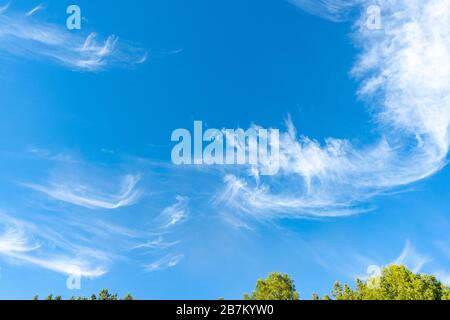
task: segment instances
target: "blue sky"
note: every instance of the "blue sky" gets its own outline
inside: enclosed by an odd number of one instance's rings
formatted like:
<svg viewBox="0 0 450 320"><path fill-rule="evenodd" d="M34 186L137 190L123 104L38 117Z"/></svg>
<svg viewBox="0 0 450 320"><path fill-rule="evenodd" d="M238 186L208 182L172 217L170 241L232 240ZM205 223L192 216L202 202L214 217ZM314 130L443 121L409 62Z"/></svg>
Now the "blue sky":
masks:
<svg viewBox="0 0 450 320"><path fill-rule="evenodd" d="M449 141L450 101L450 40L446 0L397 0L381 5L382 29L369 31L364 25L367 1L309 0L230 1L182 0L148 1L22 1L0 2L0 298L30 298L36 294L88 295L105 287L123 294L130 292L141 299L194 299L239 298L254 287L255 281L273 271L287 272L294 278L302 298L309 298L312 292L327 293L336 279L351 283L355 277L365 277L368 266L402 262L414 270L435 273L446 283L450 283L449 190L450 172L446 166ZM178 128L193 129L193 121L202 120L206 128L248 128L255 125L281 130L282 167L278 175L256 181L245 166L176 166L171 163L171 133ZM81 30L66 30L66 7L75 3L80 6L83 18ZM72 273L82 273L81 290L68 290L66 280Z"/></svg>

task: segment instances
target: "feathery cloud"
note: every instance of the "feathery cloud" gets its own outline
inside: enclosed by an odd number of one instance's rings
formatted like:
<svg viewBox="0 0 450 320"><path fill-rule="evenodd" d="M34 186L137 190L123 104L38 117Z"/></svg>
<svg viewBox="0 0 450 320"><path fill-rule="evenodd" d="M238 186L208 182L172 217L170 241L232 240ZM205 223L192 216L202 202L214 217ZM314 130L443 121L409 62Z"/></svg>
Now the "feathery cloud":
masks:
<svg viewBox="0 0 450 320"><path fill-rule="evenodd" d="M162 236L160 236L155 239L135 246L133 249L152 249L163 250L176 245L180 243L180 241L166 242Z"/></svg>
<svg viewBox="0 0 450 320"><path fill-rule="evenodd" d="M176 199L176 203L170 206L165 208L160 215L157 220L161 222L162 228L169 228L174 226L182 222L187 219L189 211L188 205L189 203L189 197L177 196Z"/></svg>
<svg viewBox="0 0 450 320"><path fill-rule="evenodd" d="M317 15L330 20L337 22L342 21L348 19L350 14L355 7L355 6L364 2L364 0L288 0L288 1L306 11L314 15Z"/></svg>
<svg viewBox="0 0 450 320"><path fill-rule="evenodd" d="M5 5L1 6L0 7L0 15L4 13L9 9L10 3L6 3Z"/></svg>
<svg viewBox="0 0 450 320"><path fill-rule="evenodd" d="M280 171L278 175L255 181L244 176L228 175L225 179L225 188L217 197L232 207L262 218L274 218L285 215L293 217L302 216L346 216L366 211L365 203L373 197L418 181L433 175L446 165L449 147L450 97L450 2L445 0L398 0L382 2L382 30L370 30L365 26L367 17L363 15L355 23L356 31L354 37L362 51L351 73L362 81L358 95L367 101L374 108L379 138L378 142L362 147L356 147L348 140L329 138L323 144L310 138L298 135L292 121L287 120L287 131L280 136ZM323 0L315 4L336 17L352 8L364 8L368 1ZM297 4L304 8L313 5L312 1L297 0Z"/></svg>
<svg viewBox="0 0 450 320"><path fill-rule="evenodd" d="M184 255L180 254L168 254L162 258L152 263L145 266L145 269L150 272L159 271L174 267L184 258Z"/></svg>
<svg viewBox="0 0 450 320"><path fill-rule="evenodd" d="M136 190L136 186L140 179L140 176L134 175L126 175L122 181L120 194L114 195L106 195L97 191L93 188L82 185L67 184L61 183L52 183L47 186L28 183L23 185L33 190L41 192L52 198L75 205L93 209L116 209L134 204L137 200L140 194L139 190Z"/></svg>
<svg viewBox="0 0 450 320"><path fill-rule="evenodd" d="M26 16L31 16L37 12L46 8L45 7L43 4L40 4L36 6L26 13Z"/></svg>
<svg viewBox="0 0 450 320"><path fill-rule="evenodd" d="M0 236L0 253L8 254L28 252L33 251L39 248L39 244L33 244L29 243L29 241L25 236L23 230L18 229L13 227L8 227Z"/></svg>
<svg viewBox="0 0 450 320"><path fill-rule="evenodd" d="M68 275L74 275L92 278L99 277L107 272L108 257L104 253L84 247L71 245L59 239L53 234L47 231L37 227L32 223L23 221L0 212L0 231L0 257L7 258L17 263L35 266L63 274ZM44 246L44 243L52 243L52 250ZM55 248L59 249L55 254Z"/></svg>
<svg viewBox="0 0 450 320"><path fill-rule="evenodd" d="M408 267L412 272L416 273L420 272L425 264L431 260L429 258L421 254L419 254L411 244L408 239L402 252L392 263L398 265L404 265Z"/></svg>
<svg viewBox="0 0 450 320"><path fill-rule="evenodd" d="M97 71L113 66L131 66L145 62L147 55L144 50L119 41L118 37L110 35L102 39L94 32L83 35L66 30L65 26L47 22L33 16L36 12L45 8L41 5L37 6L27 13L10 12L9 4L0 9L0 50L15 56L31 59L48 59L75 70L90 71Z"/></svg>

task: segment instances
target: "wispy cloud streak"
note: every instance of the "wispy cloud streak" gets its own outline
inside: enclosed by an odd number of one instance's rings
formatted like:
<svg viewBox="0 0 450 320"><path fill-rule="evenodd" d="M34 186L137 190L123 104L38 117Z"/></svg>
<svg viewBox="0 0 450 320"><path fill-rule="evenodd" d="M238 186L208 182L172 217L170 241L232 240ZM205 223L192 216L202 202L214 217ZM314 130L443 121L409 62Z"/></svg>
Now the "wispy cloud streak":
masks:
<svg viewBox="0 0 450 320"><path fill-rule="evenodd" d="M290 2L304 10L312 14L317 15L330 20L337 22L348 19L350 14L353 10L357 4L362 4L365 0L287 0Z"/></svg>
<svg viewBox="0 0 450 320"><path fill-rule="evenodd" d="M150 264L145 266L145 269L150 272L159 271L165 270L166 269L175 267L184 257L184 255L180 254L168 254L162 258Z"/></svg>
<svg viewBox="0 0 450 320"><path fill-rule="evenodd" d="M366 211L360 206L367 200L394 188L398 188L431 176L446 165L449 147L450 95L450 2L446 0L393 0L381 2L383 30L369 30L366 26L367 17L363 15L356 23L355 40L362 51L351 73L362 81L358 95L374 107L379 141L364 147L356 147L348 140L329 138L323 143L298 134L291 120L287 121L287 132L281 135L280 148L280 172L277 176L268 178L260 182L237 176L227 176L225 180L226 186L218 198L231 206L259 217L302 216L344 216ZM337 17L351 8L364 8L368 1L356 1L324 0L316 3L323 10ZM304 8L312 5L312 1L298 0L297 4Z"/></svg>
<svg viewBox="0 0 450 320"><path fill-rule="evenodd" d="M93 32L84 36L66 30L65 26L46 22L34 16L36 12L45 8L41 5L37 6L25 14L17 12L11 12L9 5L0 8L0 50L16 56L32 59L48 59L73 69L87 71L97 71L112 66L130 66L144 62L147 55L144 50L119 41L118 37L111 35L103 39Z"/></svg>
<svg viewBox="0 0 450 320"><path fill-rule="evenodd" d="M63 241L57 240L54 235L45 231L39 229L31 223L20 220L0 212L0 256L12 260L16 263L25 264L35 266L66 275L74 275L92 278L99 277L107 272L108 259L106 254L82 247L69 245ZM46 249L44 243L52 243L53 247L52 250ZM49 253L56 250L54 249L58 249L57 253Z"/></svg>
<svg viewBox="0 0 450 320"><path fill-rule="evenodd" d="M31 16L39 11L44 9L45 7L43 4L39 4L39 5L35 7L26 13L26 16Z"/></svg>
<svg viewBox="0 0 450 320"><path fill-rule="evenodd" d="M133 249L150 249L163 250L176 245L180 243L180 241L166 242L162 236L160 236L155 239L135 246Z"/></svg>
<svg viewBox="0 0 450 320"><path fill-rule="evenodd" d="M24 184L24 186L36 191L42 192L52 198L75 205L93 209L116 209L134 204L140 194L139 190L136 190L136 186L140 179L140 176L130 175L126 175L121 184L121 190L119 194L115 195L106 195L96 190L92 187L87 187L83 185L79 185L59 183L53 183L48 185Z"/></svg>
<svg viewBox="0 0 450 320"><path fill-rule="evenodd" d="M406 243L404 248L401 254L393 262L393 264L407 266L412 272L416 273L420 272L425 264L431 260L429 258L423 255L418 253L408 240Z"/></svg>
<svg viewBox="0 0 450 320"><path fill-rule="evenodd" d="M169 241L165 239L166 236L170 236L175 227L181 224L187 220L189 216L189 204L190 198L178 195L175 203L163 209L160 215L155 218L153 222L155 224L154 229L155 231L159 232L154 239L148 240L135 246L133 249L138 250L144 253L156 253L160 255L164 252L171 252L167 250L180 244L180 240ZM145 265L144 268L147 271L158 271L173 267L174 267L184 258L184 254L173 254L171 253L166 255L162 258L152 263Z"/></svg>
<svg viewBox="0 0 450 320"><path fill-rule="evenodd" d="M10 3L6 3L5 5L1 6L0 7L0 15L3 14L9 9Z"/></svg>
<svg viewBox="0 0 450 320"><path fill-rule="evenodd" d="M159 220L163 229L172 227L183 222L183 221L187 219L189 210L188 206L189 202L189 197L177 196L176 199L176 203L172 205L165 208L160 215L157 220Z"/></svg>

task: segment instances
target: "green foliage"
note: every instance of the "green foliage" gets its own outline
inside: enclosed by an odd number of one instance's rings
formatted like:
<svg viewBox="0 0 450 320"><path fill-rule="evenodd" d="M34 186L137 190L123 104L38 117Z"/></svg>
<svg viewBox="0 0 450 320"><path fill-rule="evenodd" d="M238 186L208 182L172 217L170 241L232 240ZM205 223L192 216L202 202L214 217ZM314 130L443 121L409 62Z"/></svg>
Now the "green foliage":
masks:
<svg viewBox="0 0 450 320"><path fill-rule="evenodd" d="M124 300L131 301L129 300L134 300L134 297L129 293L125 295L123 299Z"/></svg>
<svg viewBox="0 0 450 320"><path fill-rule="evenodd" d="M117 295L118 294L111 294L108 289L102 289L99 294L98 296L98 300L118 300Z"/></svg>
<svg viewBox="0 0 450 320"><path fill-rule="evenodd" d="M275 273L270 273L267 279L260 279L257 281L256 288L250 296L246 294L244 296L244 300L299 300L299 295L295 287L294 282L287 274Z"/></svg>
<svg viewBox="0 0 450 320"><path fill-rule="evenodd" d="M450 298L450 289L437 280L433 275L420 274L416 274L407 269L405 266L392 265L383 269L381 274L378 278L365 281L357 279L354 290L347 285L343 285L337 281L334 285L331 294L337 300L444 300Z"/></svg>
<svg viewBox="0 0 450 320"><path fill-rule="evenodd" d="M98 296L94 294L91 295L89 299L85 296L77 296L79 297L72 296L71 295L70 300L75 301L83 301L92 300L90 301L99 300L119 300L118 295L117 293L113 294L110 293L108 289L103 289L99 292ZM51 294L47 296L46 300L63 300L61 295L60 297L60 295L54 297L53 294ZM122 300L134 300L134 297L129 293L124 296ZM32 300L39 300L39 295L35 295Z"/></svg>
<svg viewBox="0 0 450 320"><path fill-rule="evenodd" d="M322 300L429 300L450 300L450 288L439 281L433 275L421 274L416 274L409 270L404 266L394 265L383 268L380 276L370 278L365 281L357 279L353 288L346 284L335 282L331 291L331 296L327 295L323 296ZM271 273L267 279L261 279L257 281L256 288L250 296L245 293L244 300L299 300L299 295L295 288L294 282L287 274ZM313 293L310 300L321 300L317 293Z"/></svg>
<svg viewBox="0 0 450 320"><path fill-rule="evenodd" d="M324 295L322 300L360 300L450 300L450 288L439 281L433 275L421 274L416 274L409 270L404 266L392 265L383 269L380 276L370 278L365 281L357 279L354 288L336 281L331 289L331 297L328 295ZM296 289L294 282L287 274L277 273L272 273L265 279L259 279L256 284L256 288L251 295L244 294L244 300L299 300L299 294ZM118 295L110 293L108 289L102 289L98 295L92 294L90 299L84 296L75 297L73 295L70 300L119 300ZM54 296L50 293L45 300L62 300L61 296ZM124 296L122 300L134 300L134 297L129 293ZM313 293L311 299L314 300L321 300L317 293ZM39 300L39 296L35 295L32 300Z"/></svg>
<svg viewBox="0 0 450 320"><path fill-rule="evenodd" d="M444 286L442 296L442 300L450 300L450 288L446 286Z"/></svg>

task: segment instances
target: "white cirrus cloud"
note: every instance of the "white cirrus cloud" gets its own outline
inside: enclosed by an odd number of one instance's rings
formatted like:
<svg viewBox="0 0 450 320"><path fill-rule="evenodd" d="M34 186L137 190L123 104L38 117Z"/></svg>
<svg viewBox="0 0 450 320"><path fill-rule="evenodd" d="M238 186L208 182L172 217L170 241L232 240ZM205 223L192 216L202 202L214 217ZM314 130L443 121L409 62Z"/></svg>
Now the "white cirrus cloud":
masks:
<svg viewBox="0 0 450 320"><path fill-rule="evenodd" d="M9 9L10 3L6 3L5 5L1 6L0 7L0 14L3 14L4 13Z"/></svg>
<svg viewBox="0 0 450 320"><path fill-rule="evenodd" d="M100 251L85 247L73 245L63 240L64 238L59 235L44 228L39 228L33 224L10 216L4 213L0 212L0 257L16 264L23 264L38 267L66 275L76 275L91 278L95 278L103 275L108 271L107 266L109 262L108 255Z"/></svg>
<svg viewBox="0 0 450 320"><path fill-rule="evenodd" d="M171 242L165 241L163 236L158 236L158 237L152 240L141 243L133 247L133 249L150 249L163 250L171 247L176 245L180 243L180 241L173 241Z"/></svg>
<svg viewBox="0 0 450 320"><path fill-rule="evenodd" d="M391 264L402 265L408 267L412 272L416 273L420 272L425 264L431 261L428 257L417 252L411 244L409 240L407 240L404 248L400 255Z"/></svg>
<svg viewBox="0 0 450 320"><path fill-rule="evenodd" d="M140 175L126 175L121 182L121 189L119 193L115 195L107 194L100 192L93 187L82 184L66 183L60 182L47 185L41 185L29 183L23 184L24 186L36 191L43 193L52 198L61 201L75 205L92 209L116 209L122 207L129 206L135 203L139 197L140 191L136 190L136 186L140 179Z"/></svg>
<svg viewBox="0 0 450 320"><path fill-rule="evenodd" d="M184 257L184 255L180 254L169 254L156 261L145 266L145 269L150 272L159 271L165 270L166 269L175 267Z"/></svg>
<svg viewBox="0 0 450 320"><path fill-rule="evenodd" d="M132 250L138 250L144 253L144 254L158 252L159 255L163 252L170 252L169 249L172 249L181 243L180 239L171 241L165 239L166 236L173 235L174 227L183 223L189 217L189 203L190 199L188 197L177 195L175 203L163 209L160 215L154 219L155 226L155 230L159 232L151 239L140 243L134 246ZM181 254L174 254L170 253L154 262L144 266L144 270L149 271L159 271L176 266L185 256Z"/></svg>
<svg viewBox="0 0 450 320"><path fill-rule="evenodd" d="M38 5L26 13L26 16L31 16L38 12L39 11L43 10L44 8L45 10L45 5L41 4Z"/></svg>
<svg viewBox="0 0 450 320"><path fill-rule="evenodd" d="M162 228L169 228L181 223L188 218L189 210L189 197L177 196L174 204L169 206L164 209L160 215L157 220L161 223Z"/></svg>
<svg viewBox="0 0 450 320"><path fill-rule="evenodd" d="M58 257L49 257L39 258L31 255L19 254L9 254L9 257L14 259L20 262L32 265L43 268L48 270L66 275L73 275L90 278L96 278L101 276L107 273L107 268L103 266L98 266L94 267L87 261L83 260L79 258L69 258L64 256Z"/></svg>
<svg viewBox="0 0 450 320"><path fill-rule="evenodd" d="M8 227L0 236L0 253L7 254L15 254L29 252L33 251L39 248L39 244L32 244L26 237L23 230L12 227Z"/></svg>
<svg viewBox="0 0 450 320"><path fill-rule="evenodd" d="M71 32L62 25L47 22L34 16L36 12L45 9L42 4L25 13L13 12L8 4L0 8L0 50L15 56L31 59L47 59L72 69L86 71L98 71L113 66L131 66L145 62L147 55L145 51L119 40L117 36L111 35L101 38L94 32L83 35Z"/></svg>
<svg viewBox="0 0 450 320"><path fill-rule="evenodd" d="M229 175L225 178L225 188L217 197L232 207L262 218L313 216L345 216L366 211L365 203L373 197L424 179L436 173L446 165L449 148L450 92L450 2L446 0L393 0L382 2L382 30L369 30L366 25L366 14L356 21L354 39L362 51L351 73L360 80L359 96L369 104L374 112L378 141L366 146L356 146L348 140L329 138L323 143L298 134L291 120L287 120L287 131L280 136L280 171L278 175L255 181L247 176ZM320 9L337 17L350 9L364 11L371 1L359 1L323 0L316 3ZM314 2L298 0L297 4L304 8Z"/></svg>
<svg viewBox="0 0 450 320"><path fill-rule="evenodd" d="M350 14L357 4L362 4L365 0L287 0L290 2L304 10L312 14L317 15L330 20L336 22L348 19Z"/></svg>

